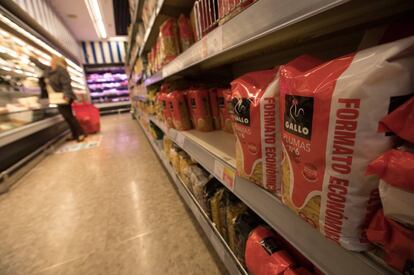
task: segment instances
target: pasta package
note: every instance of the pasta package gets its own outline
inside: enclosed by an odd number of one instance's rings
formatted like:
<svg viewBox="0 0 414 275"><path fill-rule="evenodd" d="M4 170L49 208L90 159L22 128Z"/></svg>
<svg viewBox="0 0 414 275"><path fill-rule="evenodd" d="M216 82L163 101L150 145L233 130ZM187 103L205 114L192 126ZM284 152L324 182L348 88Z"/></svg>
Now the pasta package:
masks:
<svg viewBox="0 0 414 275"><path fill-rule="evenodd" d="M179 34L180 48L181 52L183 52L191 46L194 42L194 38L192 29L189 20L185 15L181 14L178 19L178 30Z"/></svg>
<svg viewBox="0 0 414 275"><path fill-rule="evenodd" d="M162 66L167 64L172 61L175 57L179 55L179 47L178 36L177 23L174 18L169 18L160 26L159 39L160 41L159 52L157 48L157 53L160 57L160 65Z"/></svg>
<svg viewBox="0 0 414 275"><path fill-rule="evenodd" d="M161 102L163 113L163 117L167 127L171 128L174 127L172 116L172 104L170 94L166 93L162 93L159 97L160 102Z"/></svg>
<svg viewBox="0 0 414 275"><path fill-rule="evenodd" d="M232 100L234 108L234 130L237 139L236 144L236 166L238 175L247 179L263 187L273 193L280 194L280 169L279 165L281 160L281 149L279 109L279 82L278 69L252 72L244 75L232 82Z"/></svg>
<svg viewBox="0 0 414 275"><path fill-rule="evenodd" d="M370 161L393 146L392 137L383 133L377 133L379 122L389 111L394 102L410 94L413 88L414 66L414 36L357 52L324 63L308 56L302 56L281 67L280 72L280 113L282 124L283 157L282 162L282 201L327 237L347 249L361 251L369 248L369 244L363 232L379 205L378 194L378 179L374 176L365 176L365 170Z"/></svg>
<svg viewBox="0 0 414 275"><path fill-rule="evenodd" d="M228 197L228 192L224 187L217 190L217 191L211 199L210 202L212 220L218 230L223 238L227 241L228 241L227 227L226 210L226 206Z"/></svg>
<svg viewBox="0 0 414 275"><path fill-rule="evenodd" d="M214 127L216 130L220 130L221 128L220 113L218 104L217 89L214 88L209 90L209 96L211 111L213 122Z"/></svg>
<svg viewBox="0 0 414 275"><path fill-rule="evenodd" d="M209 100L209 93L207 89L199 88L195 89L190 89L187 93L190 111L195 130L204 131L210 131L214 130L213 122Z"/></svg>
<svg viewBox="0 0 414 275"><path fill-rule="evenodd" d="M233 108L231 97L231 90L229 89L223 89L221 88L217 90L217 98L219 110L220 119L220 123L223 131L230 132L228 133L233 133Z"/></svg>
<svg viewBox="0 0 414 275"><path fill-rule="evenodd" d="M245 204L237 199L234 195L230 194L229 197L229 202L226 209L226 218L228 238L228 242L229 246L234 253L237 249L237 238L235 226L237 218L242 214L246 212L248 208Z"/></svg>
<svg viewBox="0 0 414 275"><path fill-rule="evenodd" d="M170 94L170 100L172 107L172 113L171 115L173 124L175 129L180 130L188 130L192 128L189 112L188 110L186 98L184 93L179 91L175 91Z"/></svg>

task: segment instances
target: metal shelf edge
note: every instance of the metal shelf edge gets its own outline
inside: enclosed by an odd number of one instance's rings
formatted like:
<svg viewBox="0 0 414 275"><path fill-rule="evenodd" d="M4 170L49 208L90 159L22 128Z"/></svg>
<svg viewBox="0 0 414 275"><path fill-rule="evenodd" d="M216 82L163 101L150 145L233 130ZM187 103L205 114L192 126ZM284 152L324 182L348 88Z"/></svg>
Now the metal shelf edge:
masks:
<svg viewBox="0 0 414 275"><path fill-rule="evenodd" d="M63 117L59 116L61 115L56 115L56 116L41 120L41 121L36 122L13 129L0 134L0 147L4 146L15 141L42 130L59 122L63 121Z"/></svg>

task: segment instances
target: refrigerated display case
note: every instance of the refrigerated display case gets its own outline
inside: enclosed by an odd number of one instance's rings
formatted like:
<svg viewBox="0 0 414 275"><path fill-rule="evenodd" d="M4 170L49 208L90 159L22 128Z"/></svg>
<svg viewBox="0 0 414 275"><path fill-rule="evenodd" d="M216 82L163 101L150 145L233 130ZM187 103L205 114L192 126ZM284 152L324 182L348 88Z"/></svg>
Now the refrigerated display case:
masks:
<svg viewBox="0 0 414 275"><path fill-rule="evenodd" d="M91 102L97 107L99 108L102 114L114 112L129 111L130 102L128 86L128 80L123 66L86 66L85 67L87 78L87 83L90 93Z"/></svg>
<svg viewBox="0 0 414 275"><path fill-rule="evenodd" d="M0 12L0 146L0 193L8 189L28 167L32 166L42 153L54 143L63 139L68 133L68 127L60 115L55 105L49 104L46 90L41 81L43 72L30 60L31 56L44 65L49 65L52 55L64 56L55 49L51 43L7 10L1 7ZM68 71L72 80L72 86L77 95L85 92L85 81L83 69L70 59L64 57L68 64Z"/></svg>

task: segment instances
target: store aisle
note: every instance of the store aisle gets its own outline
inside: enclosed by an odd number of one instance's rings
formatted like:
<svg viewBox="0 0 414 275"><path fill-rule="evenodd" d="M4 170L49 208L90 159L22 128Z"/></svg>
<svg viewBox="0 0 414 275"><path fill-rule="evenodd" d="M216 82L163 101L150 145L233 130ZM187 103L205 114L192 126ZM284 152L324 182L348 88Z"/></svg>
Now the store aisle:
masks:
<svg viewBox="0 0 414 275"><path fill-rule="evenodd" d="M22 179L10 193L0 196L0 274L165 274L221 274L226 272L205 240L198 226L193 223L191 215L186 209L138 125L127 114L103 117L102 143L99 147L70 153L54 154L48 157Z"/></svg>

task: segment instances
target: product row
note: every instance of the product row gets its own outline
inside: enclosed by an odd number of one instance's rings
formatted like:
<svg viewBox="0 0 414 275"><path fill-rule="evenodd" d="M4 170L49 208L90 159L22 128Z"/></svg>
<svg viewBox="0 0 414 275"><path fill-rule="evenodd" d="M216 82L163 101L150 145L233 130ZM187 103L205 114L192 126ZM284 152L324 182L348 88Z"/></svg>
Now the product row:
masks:
<svg viewBox="0 0 414 275"><path fill-rule="evenodd" d="M323 61L310 56L302 56L273 69L248 73L232 81L230 87L190 82L184 83L164 83L155 95L151 90L153 102L142 104L144 109L158 116L167 126L182 130L211 131L221 129L235 134L237 140L235 145L237 174L260 186L280 198L282 202L329 239L349 250L360 251L371 249L371 243L379 244L384 249L386 262L400 271L406 271L407 264L414 259L414 239L412 205L413 188L409 178L413 171L411 147L414 142L413 117L414 40L412 36L397 40L394 35L392 40L384 38L378 41L379 45L328 61Z"/></svg>
<svg viewBox="0 0 414 275"><path fill-rule="evenodd" d="M215 227L244 268L251 274L261 275L268 274L320 274L321 272L316 268L302 255L280 236L242 202L223 186L217 179L212 176L187 154L172 142L168 137L164 136L162 146L165 156L182 182L192 194L200 207ZM155 126L150 126L151 132L154 138L159 138L164 134Z"/></svg>
<svg viewBox="0 0 414 275"><path fill-rule="evenodd" d="M201 0L195 2L190 14L189 15L181 14L178 18L170 17L166 19L161 25L158 31L157 40L146 55L147 66L146 67L146 74L150 75L158 71L164 66L176 58L181 53L188 49L194 42L199 40L210 31L220 24L222 24L256 1L252 0L236 0L232 1L222 0ZM145 30L151 27L149 24L151 18L156 13L157 4L157 0L146 0L144 4L142 15L143 23L137 25L137 33L135 39L136 45L141 48L144 42Z"/></svg>

